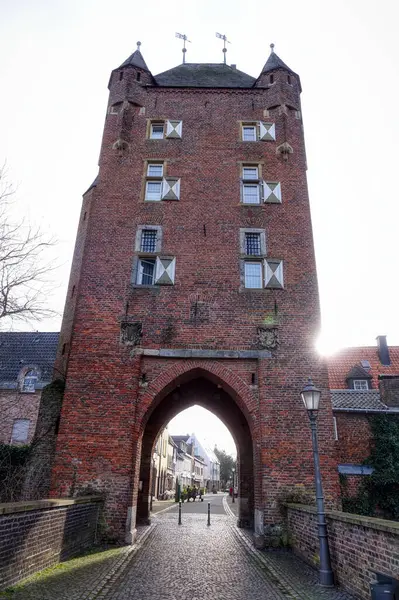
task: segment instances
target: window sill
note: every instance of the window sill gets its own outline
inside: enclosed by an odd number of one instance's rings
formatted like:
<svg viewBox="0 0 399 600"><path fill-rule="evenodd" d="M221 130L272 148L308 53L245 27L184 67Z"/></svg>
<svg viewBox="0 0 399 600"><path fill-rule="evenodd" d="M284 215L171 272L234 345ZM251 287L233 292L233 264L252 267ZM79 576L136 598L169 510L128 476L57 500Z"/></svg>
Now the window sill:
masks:
<svg viewBox="0 0 399 600"><path fill-rule="evenodd" d="M240 206L251 207L262 207L264 203L248 203L240 202L239 204Z"/></svg>
<svg viewBox="0 0 399 600"><path fill-rule="evenodd" d="M132 283L131 286L132 288L139 289L158 289L162 286L157 285L153 284L155 285L142 284Z"/></svg>

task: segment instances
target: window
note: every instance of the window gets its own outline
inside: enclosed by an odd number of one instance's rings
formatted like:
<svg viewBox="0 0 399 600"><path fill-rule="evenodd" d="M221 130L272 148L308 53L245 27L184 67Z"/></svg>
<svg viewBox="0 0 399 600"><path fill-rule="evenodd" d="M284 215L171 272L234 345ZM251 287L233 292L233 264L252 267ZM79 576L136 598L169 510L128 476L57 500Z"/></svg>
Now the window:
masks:
<svg viewBox="0 0 399 600"><path fill-rule="evenodd" d="M27 371L23 379L22 387L22 391L25 392L34 393L35 391L35 386L38 378L35 369L30 369L32 370Z"/></svg>
<svg viewBox="0 0 399 600"><path fill-rule="evenodd" d="M162 227L153 225L142 225L137 228L135 247L137 254L134 261L132 282L137 285L151 286L154 285L174 285L175 265L176 261L175 257L165 256L159 256L162 245ZM140 253L145 253L145 256L141 256Z"/></svg>
<svg viewBox="0 0 399 600"><path fill-rule="evenodd" d="M245 204L260 204L261 196L261 191L259 179L259 166L255 165L243 165L242 170L242 202Z"/></svg>
<svg viewBox="0 0 399 600"><path fill-rule="evenodd" d="M156 259L146 258L139 258L138 273L137 283L140 285L154 285L155 269L155 265Z"/></svg>
<svg viewBox="0 0 399 600"><path fill-rule="evenodd" d="M243 204L260 204L260 189L258 184L251 184L243 183Z"/></svg>
<svg viewBox="0 0 399 600"><path fill-rule="evenodd" d="M146 188L146 198L144 199L151 201L161 201L162 183L161 181L157 182L147 181Z"/></svg>
<svg viewBox="0 0 399 600"><path fill-rule="evenodd" d="M369 389L368 380L366 379L356 379L354 380L353 381L353 389L356 390L360 391L364 391Z"/></svg>
<svg viewBox="0 0 399 600"><path fill-rule="evenodd" d="M150 138L153 139L163 139L164 135L164 124L163 122L161 123L151 123L150 130Z"/></svg>
<svg viewBox="0 0 399 600"><path fill-rule="evenodd" d="M147 170L147 176L150 177L156 177L158 178L163 176L163 163L156 163L154 164L149 164Z"/></svg>
<svg viewBox="0 0 399 600"><path fill-rule="evenodd" d="M256 121L251 123L243 123L241 127L241 133L242 141L254 142L257 141L266 141L271 140L275 141L276 139L275 123L259 121Z"/></svg>
<svg viewBox="0 0 399 600"><path fill-rule="evenodd" d="M175 200L179 200L180 196L180 179L175 177L164 177L164 163L149 163L147 167L147 175L145 191L145 200L148 201Z"/></svg>
<svg viewBox="0 0 399 600"><path fill-rule="evenodd" d="M11 439L11 443L23 443L27 442L30 423L30 420L26 419L18 419L14 421L12 431Z"/></svg>
<svg viewBox="0 0 399 600"><path fill-rule="evenodd" d="M141 247L140 249L142 252L155 253L156 251L157 231L153 229L143 229L141 237Z"/></svg>
<svg viewBox="0 0 399 600"><path fill-rule="evenodd" d="M162 184L163 170L164 168L163 163L149 163L147 167L147 176L146 187L145 200L154 201L160 201L162 197Z"/></svg>
<svg viewBox="0 0 399 600"><path fill-rule="evenodd" d="M242 171L242 176L243 180L258 180L259 178L259 170L258 166L243 166Z"/></svg>
<svg viewBox="0 0 399 600"><path fill-rule="evenodd" d="M245 249L247 255L257 256L261 255L261 234L259 233L245 232Z"/></svg>
<svg viewBox="0 0 399 600"><path fill-rule="evenodd" d="M256 126L252 125L243 125L242 130L242 137L243 141L257 141L257 139Z"/></svg>
<svg viewBox="0 0 399 600"><path fill-rule="evenodd" d="M263 288L262 281L262 264L259 262L245 262L245 288Z"/></svg>
<svg viewBox="0 0 399 600"><path fill-rule="evenodd" d="M182 136L182 121L178 120L167 120L163 121L155 121L150 123L150 128L149 135L150 139L165 139L163 138L171 139L175 138L180 139Z"/></svg>

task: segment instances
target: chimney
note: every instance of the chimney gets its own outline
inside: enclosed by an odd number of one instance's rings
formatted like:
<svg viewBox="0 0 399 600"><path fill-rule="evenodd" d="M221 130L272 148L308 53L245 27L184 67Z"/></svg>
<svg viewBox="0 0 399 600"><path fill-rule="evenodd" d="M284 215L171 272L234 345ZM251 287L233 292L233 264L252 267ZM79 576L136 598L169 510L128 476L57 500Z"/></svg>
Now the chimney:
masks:
<svg viewBox="0 0 399 600"><path fill-rule="evenodd" d="M237 65L235 64L231 64L231 68L234 70L236 70Z"/></svg>
<svg viewBox="0 0 399 600"><path fill-rule="evenodd" d="M383 366L390 366L391 364L388 347L385 334L381 336L377 336L377 340L378 352L380 361Z"/></svg>

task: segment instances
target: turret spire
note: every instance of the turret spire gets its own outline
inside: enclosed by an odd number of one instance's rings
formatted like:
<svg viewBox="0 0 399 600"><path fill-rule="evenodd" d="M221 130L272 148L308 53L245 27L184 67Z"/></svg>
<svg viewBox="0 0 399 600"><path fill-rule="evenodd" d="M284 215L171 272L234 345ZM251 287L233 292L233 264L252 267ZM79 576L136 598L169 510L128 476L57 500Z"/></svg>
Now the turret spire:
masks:
<svg viewBox="0 0 399 600"><path fill-rule="evenodd" d="M139 40L137 43L137 48L133 54L121 64L119 68L130 66L132 66L140 68L149 72L150 72L145 62L140 50L141 43Z"/></svg>
<svg viewBox="0 0 399 600"><path fill-rule="evenodd" d="M274 70L279 69L283 69L293 74L295 74L279 57L274 50L275 44L271 42L270 46L271 50L270 55L263 68L261 73L265 73Z"/></svg>

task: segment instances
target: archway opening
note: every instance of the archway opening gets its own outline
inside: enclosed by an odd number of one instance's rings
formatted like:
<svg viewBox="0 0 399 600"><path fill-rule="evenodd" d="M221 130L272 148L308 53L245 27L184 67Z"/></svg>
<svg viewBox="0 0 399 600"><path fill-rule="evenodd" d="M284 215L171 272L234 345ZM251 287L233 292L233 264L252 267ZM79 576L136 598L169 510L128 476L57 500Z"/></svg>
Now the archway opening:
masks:
<svg viewBox="0 0 399 600"><path fill-rule="evenodd" d="M195 405L205 408L218 417L230 432L237 450L237 465L235 477L237 496L237 523L243 527L253 527L255 497L253 447L253 438L250 425L251 421L243 403L234 391L226 386L216 375L197 369L183 375L177 379L154 399L143 420L142 436L139 450L141 458L140 471L137 483L138 494L137 499L137 523L147 523L150 517L151 499L154 492L154 476L153 453L159 434L174 417L186 409Z"/></svg>

